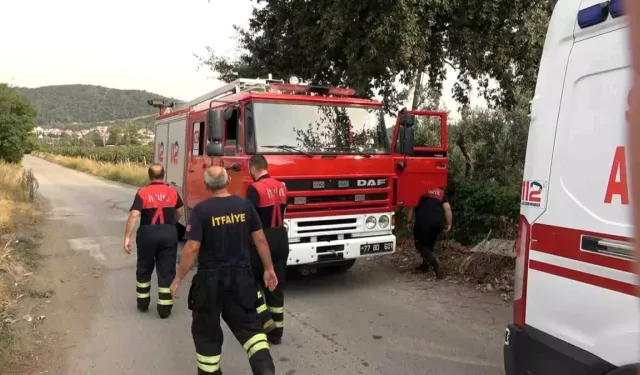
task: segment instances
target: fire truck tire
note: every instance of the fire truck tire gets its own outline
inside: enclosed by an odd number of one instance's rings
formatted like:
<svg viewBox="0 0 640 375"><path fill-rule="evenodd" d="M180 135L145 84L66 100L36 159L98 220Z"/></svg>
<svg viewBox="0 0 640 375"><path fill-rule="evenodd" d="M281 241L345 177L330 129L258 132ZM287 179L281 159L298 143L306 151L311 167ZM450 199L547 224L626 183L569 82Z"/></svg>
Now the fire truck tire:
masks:
<svg viewBox="0 0 640 375"><path fill-rule="evenodd" d="M635 365L629 365L623 366L614 370L610 372L607 372L606 375L637 375L638 373L638 366L637 364Z"/></svg>
<svg viewBox="0 0 640 375"><path fill-rule="evenodd" d="M331 266L331 269L338 273L344 273L346 272L353 267L356 261L356 259L350 259L348 260L336 263L335 264Z"/></svg>

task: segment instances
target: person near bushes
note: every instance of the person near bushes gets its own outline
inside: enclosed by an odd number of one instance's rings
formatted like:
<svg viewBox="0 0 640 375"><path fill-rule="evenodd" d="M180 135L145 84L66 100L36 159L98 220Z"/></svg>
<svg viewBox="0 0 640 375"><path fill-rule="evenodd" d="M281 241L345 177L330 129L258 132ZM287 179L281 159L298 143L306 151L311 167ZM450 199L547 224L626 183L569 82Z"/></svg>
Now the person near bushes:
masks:
<svg viewBox="0 0 640 375"><path fill-rule="evenodd" d="M419 201L413 210L409 210L407 217L407 227L413 222L413 236L416 249L421 255L423 259L422 263L417 267L417 271L427 272L432 268L436 275L436 279L441 279L445 276L434 254L435 245L439 235L444 231L447 232L451 229L452 223L452 210L443 188L434 188L429 190L420 197Z"/></svg>

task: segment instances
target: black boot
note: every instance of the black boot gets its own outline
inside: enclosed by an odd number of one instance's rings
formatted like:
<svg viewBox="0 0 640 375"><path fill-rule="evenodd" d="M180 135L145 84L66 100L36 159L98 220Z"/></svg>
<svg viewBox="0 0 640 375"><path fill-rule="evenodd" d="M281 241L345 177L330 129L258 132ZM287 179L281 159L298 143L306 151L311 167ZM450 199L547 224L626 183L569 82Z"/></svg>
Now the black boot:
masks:
<svg viewBox="0 0 640 375"><path fill-rule="evenodd" d="M444 277L444 273L442 269L440 268L439 268L435 270L436 276L436 280L442 280Z"/></svg>
<svg viewBox="0 0 640 375"><path fill-rule="evenodd" d="M429 265L425 262L423 260L422 264L421 264L415 268L415 271L418 272L428 272L429 270Z"/></svg>

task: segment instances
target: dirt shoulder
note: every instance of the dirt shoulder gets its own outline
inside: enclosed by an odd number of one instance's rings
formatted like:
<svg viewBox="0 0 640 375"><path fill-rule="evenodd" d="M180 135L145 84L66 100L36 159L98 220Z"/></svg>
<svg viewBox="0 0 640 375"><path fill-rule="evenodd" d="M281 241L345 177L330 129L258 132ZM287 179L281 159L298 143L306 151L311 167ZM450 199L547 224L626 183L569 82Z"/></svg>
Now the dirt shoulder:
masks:
<svg viewBox="0 0 640 375"><path fill-rule="evenodd" d="M0 367L3 375L63 374L65 365L66 351L82 340L94 311L91 297L101 292L101 270L91 256L72 251L66 240L74 230L61 221L52 221L47 219L49 208L45 199L37 198L34 202L0 201L4 209L12 208L11 222L5 223L0 240Z"/></svg>

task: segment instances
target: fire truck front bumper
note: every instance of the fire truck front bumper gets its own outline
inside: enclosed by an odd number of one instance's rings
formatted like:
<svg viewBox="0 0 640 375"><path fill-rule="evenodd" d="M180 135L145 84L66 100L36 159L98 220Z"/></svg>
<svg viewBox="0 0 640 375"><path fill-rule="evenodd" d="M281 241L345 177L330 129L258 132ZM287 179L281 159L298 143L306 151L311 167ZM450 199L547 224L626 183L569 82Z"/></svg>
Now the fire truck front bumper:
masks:
<svg viewBox="0 0 640 375"><path fill-rule="evenodd" d="M317 242L295 243L289 243L290 250L287 265L291 266L315 263L329 263L358 258L389 254L395 252L396 244L396 237L392 234L369 237L354 238L339 240Z"/></svg>

